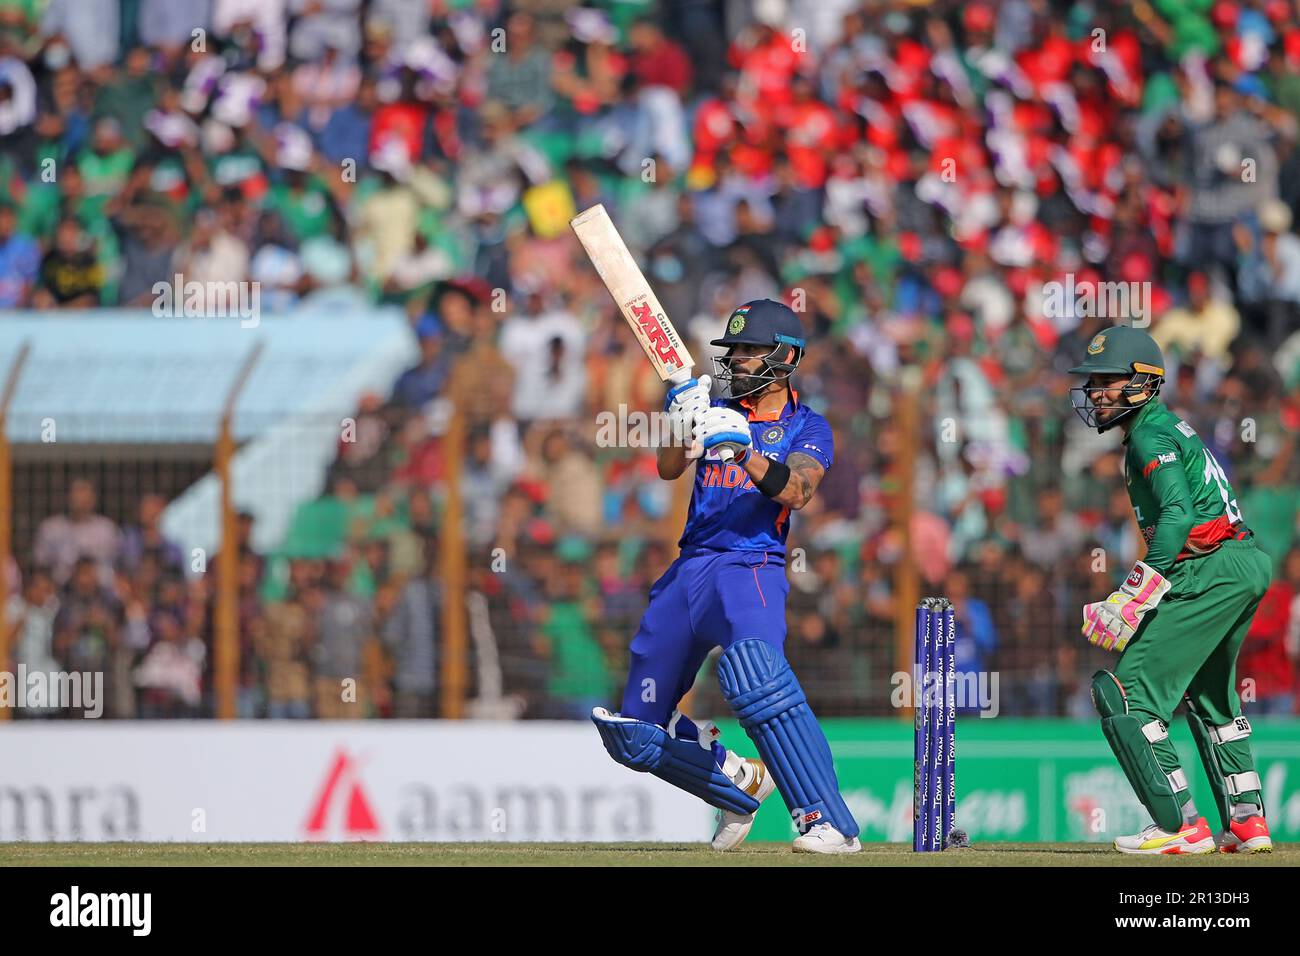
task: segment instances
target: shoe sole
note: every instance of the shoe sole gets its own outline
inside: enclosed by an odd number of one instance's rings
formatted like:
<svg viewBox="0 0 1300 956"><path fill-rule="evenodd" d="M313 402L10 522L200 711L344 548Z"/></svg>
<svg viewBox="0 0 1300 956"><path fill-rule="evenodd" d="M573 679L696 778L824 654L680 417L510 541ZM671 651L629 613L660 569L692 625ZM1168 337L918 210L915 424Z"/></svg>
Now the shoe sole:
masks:
<svg viewBox="0 0 1300 956"><path fill-rule="evenodd" d="M1180 844L1171 846L1145 849L1127 848L1114 844L1114 849L1121 853L1132 855L1199 855L1217 852L1212 837L1190 844Z"/></svg>
<svg viewBox="0 0 1300 956"><path fill-rule="evenodd" d="M1270 837L1260 837L1237 844L1221 847L1219 852L1230 854L1244 854L1249 855L1269 853L1273 852L1273 845Z"/></svg>
<svg viewBox="0 0 1300 956"><path fill-rule="evenodd" d="M860 852L862 848L860 841L855 838L854 842L847 844L843 844L835 848L819 849L813 849L795 844L791 846L794 853L800 853L818 855L831 855L846 854Z"/></svg>
<svg viewBox="0 0 1300 956"><path fill-rule="evenodd" d="M744 842L752 828L753 823L752 818L749 823L744 825L744 828L739 837L733 842L726 846L719 846L711 841L710 848L717 852L728 852L734 849Z"/></svg>

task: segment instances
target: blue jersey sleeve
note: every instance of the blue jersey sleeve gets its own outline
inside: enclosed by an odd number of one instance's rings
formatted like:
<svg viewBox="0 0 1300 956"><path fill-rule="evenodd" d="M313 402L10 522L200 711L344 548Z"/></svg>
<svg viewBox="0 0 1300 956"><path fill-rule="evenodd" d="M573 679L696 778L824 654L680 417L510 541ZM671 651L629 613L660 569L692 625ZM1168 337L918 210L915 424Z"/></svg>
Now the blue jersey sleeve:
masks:
<svg viewBox="0 0 1300 956"><path fill-rule="evenodd" d="M817 414L809 414L788 450L787 457L796 452L808 455L818 461L828 471L834 461L834 443L831 429L825 418Z"/></svg>

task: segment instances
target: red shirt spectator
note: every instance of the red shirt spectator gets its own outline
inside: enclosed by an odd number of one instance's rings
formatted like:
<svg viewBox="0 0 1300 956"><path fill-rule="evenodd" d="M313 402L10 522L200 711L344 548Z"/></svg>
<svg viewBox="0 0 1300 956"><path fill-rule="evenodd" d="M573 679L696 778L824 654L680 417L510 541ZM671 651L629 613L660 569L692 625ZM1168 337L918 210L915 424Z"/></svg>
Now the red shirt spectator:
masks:
<svg viewBox="0 0 1300 956"><path fill-rule="evenodd" d="M711 167L718 152L723 146L734 139L736 132L736 123L728 100L723 98L711 98L701 103L696 112L693 124L692 134L696 152L692 166Z"/></svg>
<svg viewBox="0 0 1300 956"><path fill-rule="evenodd" d="M756 34L740 39L729 51L729 61L741 71L738 98L756 110L767 112L788 102L790 98L790 83L799 65L801 55L794 51L791 39L769 26L760 26Z"/></svg>
<svg viewBox="0 0 1300 956"><path fill-rule="evenodd" d="M805 77L795 77L792 102L776 112L776 119L782 130L787 153L792 167L801 186L813 189L820 188L825 182L828 175L828 158L836 148L839 131L835 114L829 106L814 97L811 84Z"/></svg>
<svg viewBox="0 0 1300 956"><path fill-rule="evenodd" d="M383 144L392 139L399 140L407 151L408 158L416 160L422 157L425 133L428 117L428 107L420 103L399 101L381 106L374 111L369 142L370 155L375 155Z"/></svg>
<svg viewBox="0 0 1300 956"><path fill-rule="evenodd" d="M628 35L633 50L630 67L642 86L661 86L670 88L684 97L689 89L692 77L692 66L689 58L681 46L663 36L662 32L652 23L643 21L634 25Z"/></svg>
<svg viewBox="0 0 1300 956"><path fill-rule="evenodd" d="M1292 695L1296 692L1295 662L1288 653L1286 642L1291 606L1295 593L1289 583L1283 580L1275 580L1266 592L1254 617L1241 650L1237 665L1237 672L1243 697L1249 702L1252 692L1255 700ZM1249 685L1246 681L1253 681L1253 688Z"/></svg>

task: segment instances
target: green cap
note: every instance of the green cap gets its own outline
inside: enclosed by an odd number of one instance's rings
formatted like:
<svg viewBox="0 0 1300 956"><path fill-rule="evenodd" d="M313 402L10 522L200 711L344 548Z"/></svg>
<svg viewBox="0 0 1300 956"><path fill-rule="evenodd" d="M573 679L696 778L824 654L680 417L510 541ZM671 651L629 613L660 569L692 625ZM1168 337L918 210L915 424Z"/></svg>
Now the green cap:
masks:
<svg viewBox="0 0 1300 956"><path fill-rule="evenodd" d="M1071 374L1147 373L1163 377L1165 373L1163 356L1157 343L1144 331L1126 326L1114 326L1106 329L1094 336L1087 348L1087 354L1083 363L1069 370Z"/></svg>

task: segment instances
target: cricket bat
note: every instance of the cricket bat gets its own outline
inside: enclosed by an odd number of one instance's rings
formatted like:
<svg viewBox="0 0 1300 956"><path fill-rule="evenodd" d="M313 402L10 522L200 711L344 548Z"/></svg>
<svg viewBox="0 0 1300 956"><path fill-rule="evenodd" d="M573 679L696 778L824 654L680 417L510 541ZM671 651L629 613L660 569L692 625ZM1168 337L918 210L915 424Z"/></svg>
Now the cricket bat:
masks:
<svg viewBox="0 0 1300 956"><path fill-rule="evenodd" d="M695 361L665 312L602 204L598 204L587 209L571 220L570 225L661 380L680 386L691 378ZM719 451L720 459L730 462L734 456L729 448Z"/></svg>
<svg viewBox="0 0 1300 956"><path fill-rule="evenodd" d="M571 220L570 225L661 380L679 385L689 380L695 363L685 344L664 311L603 205L599 204L587 209Z"/></svg>

